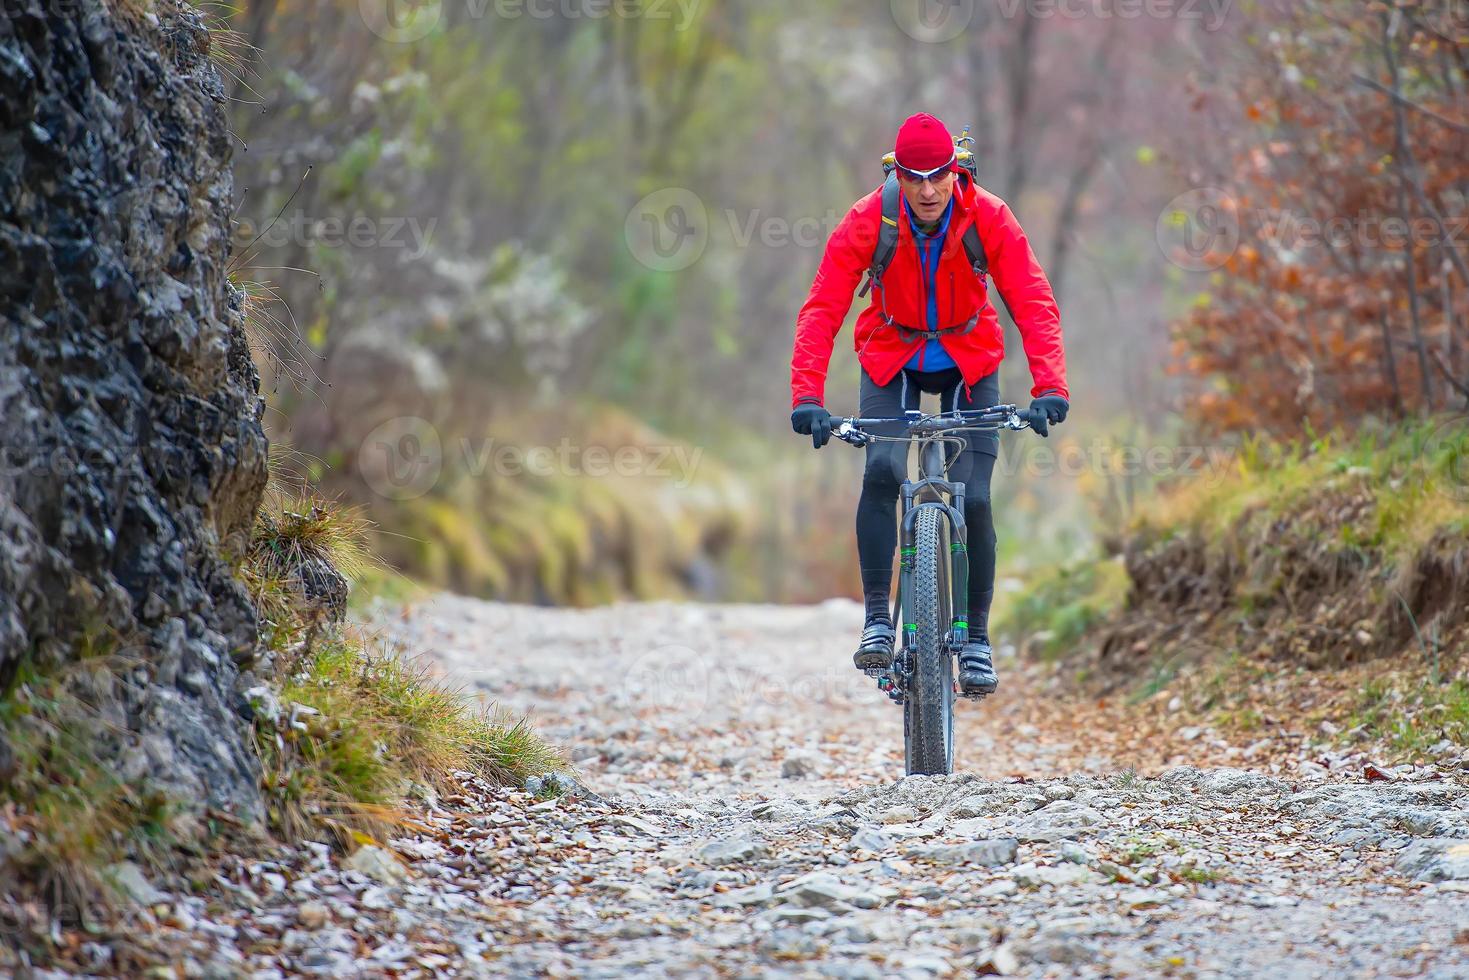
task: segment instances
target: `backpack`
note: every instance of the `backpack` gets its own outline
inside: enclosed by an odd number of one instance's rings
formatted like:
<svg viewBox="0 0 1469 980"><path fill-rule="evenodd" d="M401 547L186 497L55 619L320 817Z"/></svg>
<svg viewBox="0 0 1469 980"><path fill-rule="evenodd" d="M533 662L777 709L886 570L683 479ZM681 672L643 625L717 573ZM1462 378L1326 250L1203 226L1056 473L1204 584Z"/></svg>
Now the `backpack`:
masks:
<svg viewBox="0 0 1469 980"><path fill-rule="evenodd" d="M857 296L865 297L874 284L881 290L883 276L895 253L899 235L899 217L901 205L895 153L890 151L883 157L882 164L886 176L882 190L882 207L878 238L865 281ZM963 233L962 244L975 274L983 283L989 271L987 256L975 226L971 224ZM971 149L974 141L967 126L956 140L956 162L977 186L977 161ZM971 328L974 322L938 331L928 331L896 324L887 313L884 296L883 315L888 325L898 327L907 340L917 339L915 335L929 335Z"/></svg>

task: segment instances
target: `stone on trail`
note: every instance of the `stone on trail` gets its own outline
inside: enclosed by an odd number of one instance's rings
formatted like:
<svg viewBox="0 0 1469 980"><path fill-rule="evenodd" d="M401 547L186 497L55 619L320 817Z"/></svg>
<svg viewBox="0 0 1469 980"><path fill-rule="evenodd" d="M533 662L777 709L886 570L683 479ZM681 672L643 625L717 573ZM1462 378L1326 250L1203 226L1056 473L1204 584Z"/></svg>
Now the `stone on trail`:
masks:
<svg viewBox="0 0 1469 980"><path fill-rule="evenodd" d="M788 800L769 800L756 805L750 812L752 819L776 822L787 822L806 815L806 809L797 802Z"/></svg>
<svg viewBox="0 0 1469 980"><path fill-rule="evenodd" d="M891 838L875 828L862 828L855 833L848 842L848 848L852 850L864 850L875 854L883 852L893 846L893 842Z"/></svg>
<svg viewBox="0 0 1469 980"><path fill-rule="evenodd" d="M1004 809L1008 805L1004 797L975 795L960 801L949 809L948 815L957 820L982 817L997 813Z"/></svg>
<svg viewBox="0 0 1469 980"><path fill-rule="evenodd" d="M1070 800L1058 800L1034 812L1015 820L1009 828L1012 835L1022 842L1054 842L1079 836L1088 829L1104 822L1104 816L1092 807Z"/></svg>
<svg viewBox="0 0 1469 980"><path fill-rule="evenodd" d="M807 752L793 752L786 755L782 762L781 771L782 778L793 779L799 779L818 774L819 764L815 755Z"/></svg>
<svg viewBox="0 0 1469 980"><path fill-rule="evenodd" d="M1047 936L1058 936L1081 937L1101 935L1123 935L1131 931L1125 920L1118 916L1063 915L1055 918L1047 920L1040 925L1039 934Z"/></svg>
<svg viewBox="0 0 1469 980"><path fill-rule="evenodd" d="M969 842L961 844L924 846L909 849L905 852L910 859L944 865L973 864L992 867L1015 863L1018 853L1018 841L1013 837Z"/></svg>
<svg viewBox="0 0 1469 980"><path fill-rule="evenodd" d="M130 901L140 906L150 906L169 901L169 895L156 888L147 880L139 866L132 862L125 861L112 865L107 869L106 877L117 890Z"/></svg>
<svg viewBox="0 0 1469 980"><path fill-rule="evenodd" d="M818 968L820 975L835 980L881 980L885 975L883 971L870 961L857 959L828 961L820 964Z"/></svg>
<svg viewBox="0 0 1469 980"><path fill-rule="evenodd" d="M836 909L853 904L851 900L857 896L857 891L827 872L815 871L802 876L780 887L777 892L785 901L801 907L819 907L827 909Z"/></svg>
<svg viewBox="0 0 1469 980"><path fill-rule="evenodd" d="M768 855L768 850L763 842L745 837L730 837L709 842L698 850L698 857L706 863L715 866L722 866L750 861Z"/></svg>
<svg viewBox="0 0 1469 980"><path fill-rule="evenodd" d="M1020 960L1009 944L1000 944L987 952L979 955L974 973L982 975L1012 976L1020 971Z"/></svg>
<svg viewBox="0 0 1469 980"><path fill-rule="evenodd" d="M1119 891L1119 900L1130 909L1144 909L1164 906L1173 901L1174 896L1165 891L1140 887L1131 887Z"/></svg>
<svg viewBox="0 0 1469 980"><path fill-rule="evenodd" d="M396 884L409 878L409 870L386 849L373 845L366 845L359 848L346 859L343 867L383 884Z"/></svg>
<svg viewBox="0 0 1469 980"><path fill-rule="evenodd" d="M319 929L326 925L329 919L329 911L323 903L313 901L302 904L297 912L297 918L299 923L303 928L313 930Z"/></svg>
<svg viewBox="0 0 1469 980"><path fill-rule="evenodd" d="M1423 881L1469 880L1469 840L1457 838L1428 838L1415 841L1403 850L1396 863L1397 870Z"/></svg>
<svg viewBox="0 0 1469 980"><path fill-rule="evenodd" d="M772 903L775 899L774 885L766 881L747 888L716 894L710 902L715 907L756 907Z"/></svg>
<svg viewBox="0 0 1469 980"><path fill-rule="evenodd" d="M1091 854L1079 844L1069 840L1062 842L1059 851L1062 860L1070 863L1082 865L1089 865L1093 859Z"/></svg>
<svg viewBox="0 0 1469 980"><path fill-rule="evenodd" d="M797 905L782 905L762 913L761 918L778 923L800 925L810 922L824 920L830 918L831 913L820 907L809 907Z"/></svg>
<svg viewBox="0 0 1469 980"><path fill-rule="evenodd" d="M1026 863L1015 868L1012 873L1015 882L1022 887L1038 888L1044 885L1062 886L1086 883L1101 880L1087 868L1074 865L1048 866L1038 866L1032 863Z"/></svg>
<svg viewBox="0 0 1469 980"><path fill-rule="evenodd" d="M1282 784L1259 773L1229 768L1219 768L1202 773L1195 785L1202 791L1224 795L1229 795L1245 791L1258 792L1282 789Z"/></svg>
<svg viewBox="0 0 1469 980"><path fill-rule="evenodd" d="M342 976L361 975L355 964L356 939L349 931L339 928L330 928L316 931L288 930L281 940L282 949L296 954L294 967L301 973L316 976Z"/></svg>

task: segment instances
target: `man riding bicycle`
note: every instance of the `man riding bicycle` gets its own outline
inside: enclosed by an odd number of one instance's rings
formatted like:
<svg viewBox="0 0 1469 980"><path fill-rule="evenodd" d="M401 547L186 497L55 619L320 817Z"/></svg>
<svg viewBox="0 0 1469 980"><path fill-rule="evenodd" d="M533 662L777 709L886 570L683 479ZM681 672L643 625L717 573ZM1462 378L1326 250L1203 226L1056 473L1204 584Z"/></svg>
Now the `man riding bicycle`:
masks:
<svg viewBox="0 0 1469 980"><path fill-rule="evenodd" d="M1033 380L1032 426L1040 433L1065 420L1069 407L1059 313L1051 287L1022 229L1005 202L974 184L956 159L956 143L943 123L925 112L908 117L898 132L894 155L901 196L896 248L886 266L874 268L874 250L884 216L881 187L858 201L834 230L796 325L792 361L792 427L820 449L831 437L831 416L823 406L826 375L834 343L864 272L870 272L871 302L856 320L854 346L862 369L858 408L862 416L893 418L919 406L920 392L940 394L942 412L987 408L999 402L998 369L1005 350L996 308L988 300L985 272L991 274L1019 330ZM856 534L867 619L853 661L859 669L888 668L893 662L895 631L888 606L896 541L896 505L906 469L906 442L880 440L867 445L862 491L856 513ZM999 447L995 432L966 433L964 450L950 467L950 478L967 486L969 639L959 653L960 686L965 694L990 694L998 687L987 630L995 578L995 539L989 486ZM965 236L970 227L977 231L983 255L971 259Z"/></svg>

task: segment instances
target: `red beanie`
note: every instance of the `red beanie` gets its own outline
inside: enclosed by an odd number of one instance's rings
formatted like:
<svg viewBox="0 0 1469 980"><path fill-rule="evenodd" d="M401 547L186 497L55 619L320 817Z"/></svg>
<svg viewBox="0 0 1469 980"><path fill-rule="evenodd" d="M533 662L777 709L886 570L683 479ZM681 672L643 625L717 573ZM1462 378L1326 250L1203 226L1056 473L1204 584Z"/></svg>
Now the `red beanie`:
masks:
<svg viewBox="0 0 1469 980"><path fill-rule="evenodd" d="M895 145L895 153L897 164L907 170L927 172L953 162L955 155L955 144L946 126L938 118L926 113L918 113L909 117L899 129Z"/></svg>

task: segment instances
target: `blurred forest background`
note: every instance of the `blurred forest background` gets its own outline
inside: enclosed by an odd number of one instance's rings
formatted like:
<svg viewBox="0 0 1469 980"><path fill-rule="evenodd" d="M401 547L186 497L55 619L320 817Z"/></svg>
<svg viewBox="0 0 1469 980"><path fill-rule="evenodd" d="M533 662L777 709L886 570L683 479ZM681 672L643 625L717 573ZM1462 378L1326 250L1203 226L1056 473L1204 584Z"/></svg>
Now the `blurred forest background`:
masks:
<svg viewBox="0 0 1469 980"><path fill-rule="evenodd" d="M233 274L253 306L258 360L270 381L270 435L291 450L297 475L362 508L377 527L375 549L409 576L468 592L523 601L577 603L659 596L810 600L857 591L851 527L861 455L837 444L817 454L789 432L788 366L794 319L833 224L881 178L879 160L904 116L923 109L976 136L982 183L1012 204L1057 288L1067 340L1074 413L1055 439L1010 440L997 487L1003 578L1084 552L1127 520L1151 484L1206 485L1258 433L1290 438L1463 409L1469 389L1468 181L1469 18L1464 2L1026 2L672 0L241 0L215 11L240 40L230 58L239 201ZM830 410L855 411L857 365L844 331L827 390ZM1002 395L1024 403L1030 383L1012 326Z"/></svg>

